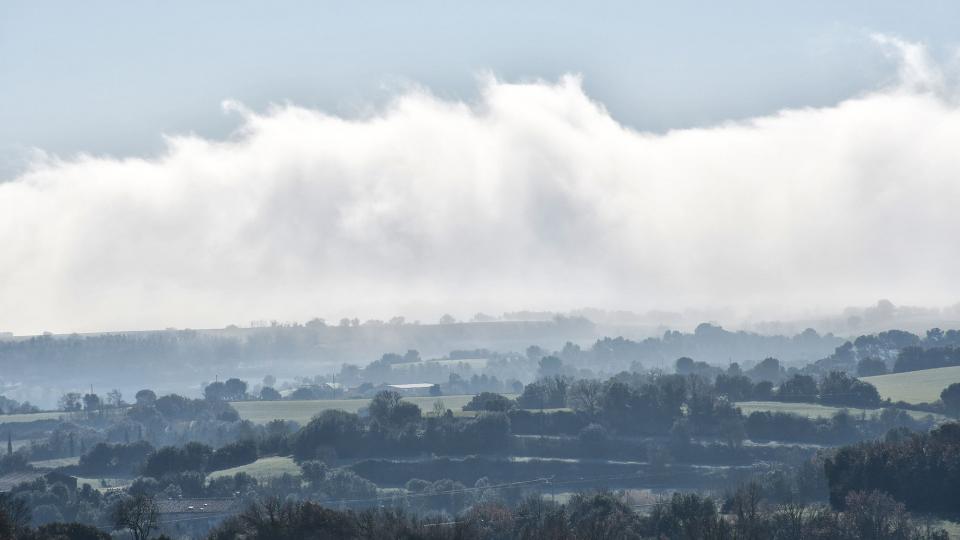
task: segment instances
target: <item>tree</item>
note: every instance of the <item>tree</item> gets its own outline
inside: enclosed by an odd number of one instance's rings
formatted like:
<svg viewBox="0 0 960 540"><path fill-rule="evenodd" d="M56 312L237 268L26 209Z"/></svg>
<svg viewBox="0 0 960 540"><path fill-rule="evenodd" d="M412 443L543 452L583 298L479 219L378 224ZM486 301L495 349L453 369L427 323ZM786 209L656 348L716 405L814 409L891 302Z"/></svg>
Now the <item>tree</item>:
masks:
<svg viewBox="0 0 960 540"><path fill-rule="evenodd" d="M351 457L359 454L362 438L362 425L359 417L355 414L339 410L328 409L316 416L295 435L292 448L295 458L302 460L315 458L326 450L333 449L339 457Z"/></svg>
<svg viewBox="0 0 960 540"><path fill-rule="evenodd" d="M748 377L741 375L736 375L718 374L715 380L715 388L718 393L725 396L732 401L740 401L752 399L754 386L752 382Z"/></svg>
<svg viewBox="0 0 960 540"><path fill-rule="evenodd" d="M263 382L263 386L268 387L275 387L276 381L276 377L272 375L269 374L265 376L264 377L262 381Z"/></svg>
<svg viewBox="0 0 960 540"><path fill-rule="evenodd" d="M509 446L510 438L510 421L506 414L501 412L483 412L464 426L458 441L463 447L491 453L502 452Z"/></svg>
<svg viewBox="0 0 960 540"><path fill-rule="evenodd" d="M107 402L113 407L119 408L124 405L122 394L118 389L114 389L107 393Z"/></svg>
<svg viewBox="0 0 960 540"><path fill-rule="evenodd" d="M28 532L31 520L31 509L27 502L21 497L15 496L9 492L0 493L0 538L15 538L20 536L23 532Z"/></svg>
<svg viewBox="0 0 960 540"><path fill-rule="evenodd" d="M90 393L83 396L84 409L89 413L99 410L101 407L101 399L97 394Z"/></svg>
<svg viewBox="0 0 960 540"><path fill-rule="evenodd" d="M778 359L772 357L768 357L748 371L747 374L750 378L756 381L768 381L776 383L782 380L784 376L784 370Z"/></svg>
<svg viewBox="0 0 960 540"><path fill-rule="evenodd" d="M142 469L143 475L161 478L165 475L193 471L201 472L205 470L213 453L212 448L196 441L188 443L182 447L167 446L154 451L147 457Z"/></svg>
<svg viewBox="0 0 960 540"><path fill-rule="evenodd" d="M116 530L129 529L136 540L147 540L151 532L158 528L159 509L153 499L145 496L140 495L122 499L116 503L111 512L111 520Z"/></svg>
<svg viewBox="0 0 960 540"><path fill-rule="evenodd" d="M237 378L230 378L224 382L224 397L228 400L238 401L246 398L247 383Z"/></svg>
<svg viewBox="0 0 960 540"><path fill-rule="evenodd" d="M568 505L569 525L576 538L587 538L599 540L632 539L640 536L635 532L636 522L636 516L624 501L609 492L601 492L591 495L578 494L573 497Z"/></svg>
<svg viewBox="0 0 960 540"><path fill-rule="evenodd" d="M269 386L266 386L261 389L260 395L260 399L266 401L274 401L282 399L282 395L278 391L273 388Z"/></svg>
<svg viewBox="0 0 960 540"><path fill-rule="evenodd" d="M694 368L694 360L688 357L680 357L675 362L675 370L677 374L688 374L693 372Z"/></svg>
<svg viewBox="0 0 960 540"><path fill-rule="evenodd" d="M953 383L943 390L940 395L940 398L943 403L947 413L954 417L960 417L960 383Z"/></svg>
<svg viewBox="0 0 960 540"><path fill-rule="evenodd" d="M606 448L609 438L608 432L602 425L595 423L591 423L582 429L578 435L578 440L581 446L591 457L601 455Z"/></svg>
<svg viewBox="0 0 960 540"><path fill-rule="evenodd" d="M525 386L523 391L516 401L520 407L530 409L561 408L566 406L567 392L569 385L568 380L562 377L556 376L557 377L546 378L529 384Z"/></svg>
<svg viewBox="0 0 960 540"><path fill-rule="evenodd" d="M489 392L482 392L473 397L469 403L463 406L463 411L479 411L500 412L507 411L515 407L516 403L512 400L500 394Z"/></svg>
<svg viewBox="0 0 960 540"><path fill-rule="evenodd" d="M58 522L43 525L38 528L36 535L30 537L39 540L111 540L110 535L100 530L94 526L74 522L68 523Z"/></svg>
<svg viewBox="0 0 960 540"><path fill-rule="evenodd" d="M811 403L816 402L817 394L818 390L816 381L811 376L807 375L795 374L793 377L782 383L777 393L778 398L783 401L796 402L804 402Z"/></svg>
<svg viewBox="0 0 960 540"><path fill-rule="evenodd" d="M219 381L207 385L204 389L204 397L208 400L222 400L226 399L226 389L224 383Z"/></svg>
<svg viewBox="0 0 960 540"><path fill-rule="evenodd" d="M821 402L826 404L852 406L870 408L878 406L881 400L878 392L873 385L853 378L841 371L832 371L819 382L819 397Z"/></svg>
<svg viewBox="0 0 960 540"><path fill-rule="evenodd" d="M760 401L765 401L773 399L774 395L773 388L773 383L769 381L759 381L754 385L752 393L752 399Z"/></svg>
<svg viewBox="0 0 960 540"><path fill-rule="evenodd" d="M421 410L416 404L404 401L398 393L386 390L377 393L373 399L369 408L371 418L382 426L390 428L400 428L412 422L418 421L421 417Z"/></svg>
<svg viewBox="0 0 960 540"><path fill-rule="evenodd" d="M551 355L543 357L539 360L539 365L538 374L540 378L552 377L562 375L563 364L560 358Z"/></svg>
<svg viewBox="0 0 960 540"><path fill-rule="evenodd" d="M61 410L68 411L77 411L81 409L82 397L80 393L74 392L69 392L60 397L58 401L58 405Z"/></svg>
<svg viewBox="0 0 960 540"><path fill-rule="evenodd" d="M568 402L571 407L576 410L585 412L591 415L598 415L601 411L604 392L604 386L600 381L589 379L579 379L570 385L568 392Z"/></svg>
<svg viewBox="0 0 960 540"><path fill-rule="evenodd" d="M885 362L882 360L868 357L859 361L857 365L857 372L858 376L863 377L882 375L887 373L887 368Z"/></svg>
<svg viewBox="0 0 960 540"><path fill-rule="evenodd" d="M730 415L721 417L719 424L718 434L730 447L735 448L741 447L745 438L746 440L746 433L743 419L739 415L735 417Z"/></svg>
<svg viewBox="0 0 960 540"><path fill-rule="evenodd" d="M157 400L157 396L154 391L148 389L144 389L137 392L135 396L136 401L138 405L148 406L153 404Z"/></svg>
<svg viewBox="0 0 960 540"><path fill-rule="evenodd" d="M845 511L842 515L842 525L843 529L852 533L854 538L885 540L890 539L912 538L908 515L903 504L898 502L887 494L876 491L868 492L856 491L848 494L845 500Z"/></svg>
<svg viewBox="0 0 960 540"><path fill-rule="evenodd" d="M210 457L207 465L206 470L210 471L227 469L251 463L257 460L258 456L257 445L253 440L245 439L224 446L214 451Z"/></svg>
<svg viewBox="0 0 960 540"><path fill-rule="evenodd" d="M369 406L369 413L371 418L383 424L389 424L391 415L393 411L399 404L402 398L399 393L393 391L386 390L376 393Z"/></svg>

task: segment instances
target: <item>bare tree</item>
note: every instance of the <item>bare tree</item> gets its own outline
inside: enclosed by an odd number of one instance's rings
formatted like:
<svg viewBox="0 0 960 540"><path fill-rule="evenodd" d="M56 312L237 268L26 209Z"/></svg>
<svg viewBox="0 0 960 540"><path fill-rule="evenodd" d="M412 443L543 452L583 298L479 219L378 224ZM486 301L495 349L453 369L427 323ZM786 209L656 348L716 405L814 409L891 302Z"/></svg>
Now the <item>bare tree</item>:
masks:
<svg viewBox="0 0 960 540"><path fill-rule="evenodd" d="M597 414L601 411L604 392L603 384L596 380L581 379L572 384L569 389L568 400L570 406L576 410L583 411L593 415Z"/></svg>
<svg viewBox="0 0 960 540"><path fill-rule="evenodd" d="M135 540L147 540L151 532L158 528L159 510L153 499L142 495L122 499L114 506L111 516L115 530L127 529L131 530Z"/></svg>
<svg viewBox="0 0 960 540"><path fill-rule="evenodd" d="M59 408L67 412L80 410L82 397L80 393L74 392L69 392L59 398L58 403Z"/></svg>
<svg viewBox="0 0 960 540"><path fill-rule="evenodd" d="M118 408L123 406L122 393L117 389L112 389L107 395L107 402L113 407Z"/></svg>

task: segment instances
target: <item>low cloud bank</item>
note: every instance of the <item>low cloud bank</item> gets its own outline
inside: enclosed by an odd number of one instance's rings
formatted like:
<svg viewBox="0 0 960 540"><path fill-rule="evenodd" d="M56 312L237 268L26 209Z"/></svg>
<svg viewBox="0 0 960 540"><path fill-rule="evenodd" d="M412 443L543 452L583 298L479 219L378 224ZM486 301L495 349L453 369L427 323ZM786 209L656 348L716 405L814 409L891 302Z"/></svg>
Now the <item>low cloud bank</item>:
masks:
<svg viewBox="0 0 960 540"><path fill-rule="evenodd" d="M879 37L901 57L900 83L829 107L789 110L740 122L654 134L628 129L584 93L578 78L520 84L487 79L475 104L444 100L418 88L398 95L388 106L366 117L346 118L287 104L256 113L229 102L243 126L225 141L172 135L163 154L149 158L38 157L26 173L0 185L0 329L22 332L221 325L271 317L288 320L319 316L387 317L398 314L430 321L446 311L461 315L530 308L564 310L587 305L618 309L730 306L743 312L775 317L890 298L903 303L945 305L960 299L960 216L960 107L941 67L930 62L922 46Z"/></svg>

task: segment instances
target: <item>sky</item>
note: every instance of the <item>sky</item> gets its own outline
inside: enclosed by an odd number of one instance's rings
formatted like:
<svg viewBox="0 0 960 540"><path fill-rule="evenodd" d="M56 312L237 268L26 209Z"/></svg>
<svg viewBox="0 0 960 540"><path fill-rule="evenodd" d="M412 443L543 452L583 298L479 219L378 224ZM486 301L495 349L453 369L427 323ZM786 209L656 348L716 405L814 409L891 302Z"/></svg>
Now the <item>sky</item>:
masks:
<svg viewBox="0 0 960 540"><path fill-rule="evenodd" d="M636 310L726 307L778 317L889 298L905 303L952 306L960 297L955 281L960 261L949 247L960 226L954 210L960 199L956 76L960 7L951 2L810 2L793 7L774 3L552 2L8 2L0 10L0 329L22 333L217 326L259 319L436 317L521 309L571 309L586 306Z"/></svg>

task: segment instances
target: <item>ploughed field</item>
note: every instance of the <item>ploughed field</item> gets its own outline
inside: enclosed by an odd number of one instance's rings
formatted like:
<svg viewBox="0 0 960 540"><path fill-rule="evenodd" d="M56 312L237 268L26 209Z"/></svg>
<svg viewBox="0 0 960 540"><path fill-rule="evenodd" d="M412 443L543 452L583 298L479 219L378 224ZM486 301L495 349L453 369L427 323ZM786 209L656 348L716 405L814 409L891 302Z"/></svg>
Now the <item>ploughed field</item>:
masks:
<svg viewBox="0 0 960 540"><path fill-rule="evenodd" d="M883 399L888 398L895 402L902 401L913 403L933 402L939 399L941 393L945 388L954 383L960 383L960 366L952 366L950 367L938 368L900 373L896 373L862 378L860 379L875 386Z"/></svg>

